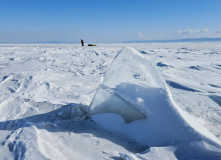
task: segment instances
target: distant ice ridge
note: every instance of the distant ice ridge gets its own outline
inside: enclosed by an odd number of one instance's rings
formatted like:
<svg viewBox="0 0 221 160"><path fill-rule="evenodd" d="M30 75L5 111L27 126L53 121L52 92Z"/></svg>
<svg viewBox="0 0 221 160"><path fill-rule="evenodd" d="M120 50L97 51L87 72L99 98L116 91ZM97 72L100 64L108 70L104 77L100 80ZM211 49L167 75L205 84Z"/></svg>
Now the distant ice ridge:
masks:
<svg viewBox="0 0 221 160"><path fill-rule="evenodd" d="M152 147L174 146L173 150L176 157L191 158L197 158L208 157L205 159L217 159L221 158L221 142L205 128L197 123L195 120L177 106L173 99L171 94L165 82L161 77L153 65L139 52L131 48L124 48L115 58L111 65L110 69L106 73L103 83L99 86L95 95L90 105L90 112L94 121L108 130L114 131L134 138L134 141ZM206 154L202 154L203 151Z"/></svg>

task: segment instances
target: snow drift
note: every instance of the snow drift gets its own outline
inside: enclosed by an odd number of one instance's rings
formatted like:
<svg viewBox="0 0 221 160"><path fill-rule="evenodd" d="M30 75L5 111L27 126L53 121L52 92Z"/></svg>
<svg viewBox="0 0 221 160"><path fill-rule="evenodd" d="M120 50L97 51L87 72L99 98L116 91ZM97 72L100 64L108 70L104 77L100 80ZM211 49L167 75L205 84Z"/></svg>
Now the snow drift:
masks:
<svg viewBox="0 0 221 160"><path fill-rule="evenodd" d="M219 140L205 128L200 125L191 117L177 106L177 104L173 101L172 96L165 82L158 73L154 66L139 52L131 48L124 48L115 58L111 65L110 69L106 73L103 83L99 86L95 95L90 105L90 111L93 120L105 128L134 138L137 143L145 144L151 147L176 146L177 148L176 157L188 156L184 158L196 157L195 158L203 157L202 156L201 152L207 151L207 158L221 158L221 151L220 153L221 146ZM192 153L189 155L184 155L188 152ZM182 150L186 147L190 149ZM132 122L127 124L123 122Z"/></svg>

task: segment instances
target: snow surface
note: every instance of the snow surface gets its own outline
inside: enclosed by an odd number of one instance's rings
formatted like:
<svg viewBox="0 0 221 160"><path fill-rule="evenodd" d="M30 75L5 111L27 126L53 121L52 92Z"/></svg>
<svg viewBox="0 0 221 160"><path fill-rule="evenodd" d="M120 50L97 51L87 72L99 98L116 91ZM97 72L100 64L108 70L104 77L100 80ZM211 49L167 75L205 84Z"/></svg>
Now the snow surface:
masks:
<svg viewBox="0 0 221 160"><path fill-rule="evenodd" d="M130 159L221 159L221 105L221 43L214 43L166 43L144 44L100 44L95 47L83 47L75 45L0 45L0 159ZM136 65L132 68L133 78L129 85L121 84L119 87L126 98L131 99L142 106L147 106L148 113L147 118L128 123L118 114L110 113L94 114L91 119L87 119L89 105L99 85L103 83L110 88L114 88L121 82L129 82L124 79L128 73L121 72L117 65L113 67L120 72L114 72L115 77L107 73L104 79L104 74L109 68L115 56L121 51L123 47L133 47L132 52L137 54L143 53L140 57L151 62L154 68L145 74L152 73L159 75L159 83L154 84L154 80L149 87L142 84L142 72L136 69ZM162 82L161 89L156 89L146 92L150 86L156 86ZM140 53L133 50L137 49Z"/></svg>

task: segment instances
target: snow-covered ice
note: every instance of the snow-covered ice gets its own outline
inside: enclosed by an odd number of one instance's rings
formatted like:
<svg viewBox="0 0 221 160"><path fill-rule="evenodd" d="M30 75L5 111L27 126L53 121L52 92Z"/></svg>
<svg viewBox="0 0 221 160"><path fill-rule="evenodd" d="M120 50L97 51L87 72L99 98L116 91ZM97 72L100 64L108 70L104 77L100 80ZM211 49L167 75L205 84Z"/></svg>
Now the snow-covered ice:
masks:
<svg viewBox="0 0 221 160"><path fill-rule="evenodd" d="M135 159L221 159L221 80L221 43L170 43L136 44L100 44L95 47L82 47L78 45L0 45L0 159ZM137 112L142 117L127 121L122 115L124 108L119 113L113 112L95 112L90 116L91 111L89 107L93 107L92 99L96 101L98 95L111 109L111 101L117 110L121 105L127 107L129 102L130 115ZM119 54L116 59L115 57L124 47L130 47L123 50L124 54ZM118 104L121 100L122 105Z"/></svg>

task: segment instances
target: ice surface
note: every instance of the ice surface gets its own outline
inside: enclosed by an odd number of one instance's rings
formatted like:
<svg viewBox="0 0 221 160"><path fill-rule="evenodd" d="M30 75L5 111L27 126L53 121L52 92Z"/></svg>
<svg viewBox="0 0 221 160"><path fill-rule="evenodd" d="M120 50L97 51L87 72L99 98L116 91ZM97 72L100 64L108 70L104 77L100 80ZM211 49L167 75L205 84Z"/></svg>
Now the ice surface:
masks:
<svg viewBox="0 0 221 160"><path fill-rule="evenodd" d="M125 99L119 94L113 90L110 89L105 86L100 86L97 92L92 101L91 106L90 104L91 109L90 113L92 114L103 113L116 113L122 116L126 122L131 122L139 119L143 119L147 117L146 116L145 112L142 112L136 107L137 105L128 100Z"/></svg>
<svg viewBox="0 0 221 160"><path fill-rule="evenodd" d="M105 78L103 82L103 84L111 88L116 88L116 86L122 83L127 83L134 84L145 87L146 88L150 87L159 88L164 88L164 86L161 79L154 69L152 64L147 60L147 58L137 51L135 49L127 47L122 50L115 58L111 65L111 66L105 74Z"/></svg>

